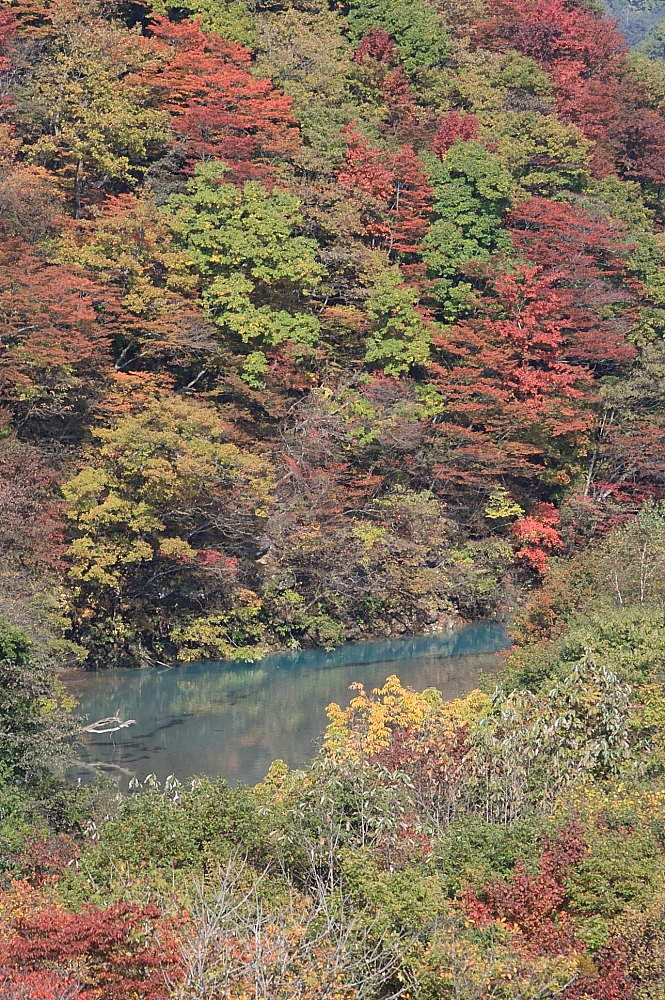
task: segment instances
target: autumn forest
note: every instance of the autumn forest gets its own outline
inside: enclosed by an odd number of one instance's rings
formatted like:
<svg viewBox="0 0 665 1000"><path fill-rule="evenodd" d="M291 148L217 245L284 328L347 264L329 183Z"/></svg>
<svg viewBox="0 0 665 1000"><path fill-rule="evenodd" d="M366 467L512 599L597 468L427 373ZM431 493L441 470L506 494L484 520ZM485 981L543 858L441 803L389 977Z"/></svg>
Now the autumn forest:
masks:
<svg viewBox="0 0 665 1000"><path fill-rule="evenodd" d="M12 1000L665 1000L665 9L655 0L474 0L37 0L1 0L0 34L0 998ZM231 788L222 778L138 782L126 795L100 776L78 783L67 777L82 729L61 671L160 666L198 660L257 661L270 652L441 630L483 618L507 621L512 643L498 671L455 702L389 677L379 690L353 689L347 705L329 705L327 731L310 766L296 771L277 761L259 786Z"/></svg>

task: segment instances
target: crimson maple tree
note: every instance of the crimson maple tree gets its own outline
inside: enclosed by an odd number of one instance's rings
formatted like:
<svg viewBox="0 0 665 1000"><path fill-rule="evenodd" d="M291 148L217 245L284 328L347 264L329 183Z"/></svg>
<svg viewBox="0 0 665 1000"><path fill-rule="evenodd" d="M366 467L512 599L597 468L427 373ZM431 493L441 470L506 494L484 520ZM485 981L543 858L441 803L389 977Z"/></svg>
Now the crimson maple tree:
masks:
<svg viewBox="0 0 665 1000"><path fill-rule="evenodd" d="M13 415L18 424L34 421L66 421L85 412L99 391L110 362L111 335L118 330L119 311L114 305L112 295L86 277L59 266L45 263L19 239L8 239L0 250L0 339L3 349L0 359L0 401Z"/></svg>
<svg viewBox="0 0 665 1000"><path fill-rule="evenodd" d="M171 114L173 129L179 138L185 160L189 164L209 158L218 158L229 164L236 180L268 176L275 161L286 158L298 148L300 139L290 97L278 91L269 79L256 79L249 71L252 59L251 53L244 47L203 31L198 21L174 23L165 18L157 18L149 25L153 46L162 58L161 64L146 72L142 79L156 95L159 105Z"/></svg>
<svg viewBox="0 0 665 1000"><path fill-rule="evenodd" d="M440 456L435 470L439 487L487 482L501 467L506 474L531 477L545 474L553 451L561 465L563 454L588 432L594 419L590 404L591 373L584 365L568 360L556 277L535 266L519 266L515 272L489 281L487 296L477 317L469 318L435 339L439 357L430 365L431 378L445 400L445 411L436 432L442 438Z"/></svg>
<svg viewBox="0 0 665 1000"><path fill-rule="evenodd" d="M546 570L548 555L562 548L563 541L557 529L560 519L559 513L552 503L537 503L527 516L521 517L513 524L513 533L522 546L517 553L517 557L525 560L536 570L542 573Z"/></svg>
<svg viewBox="0 0 665 1000"><path fill-rule="evenodd" d="M420 241L427 231L433 198L433 192L423 166L411 146L403 145L394 153L386 153L364 140L356 130L355 122L341 130L347 141L344 166L338 173L338 180L360 206L366 234L375 245L394 253L408 256L419 253Z"/></svg>
<svg viewBox="0 0 665 1000"><path fill-rule="evenodd" d="M507 221L514 246L549 277L553 295L557 301L558 320L567 358L584 363L603 373L621 371L635 356L635 347L625 339L635 324L637 316L637 286L625 280L625 262L633 248L624 225L616 220L595 216L580 206L533 197L517 206L509 215Z"/></svg>
<svg viewBox="0 0 665 1000"><path fill-rule="evenodd" d="M465 142L476 138L478 133L478 120L475 114L471 113L464 114L456 110L451 112L440 120L432 145L433 150L439 157L443 157L456 141Z"/></svg>

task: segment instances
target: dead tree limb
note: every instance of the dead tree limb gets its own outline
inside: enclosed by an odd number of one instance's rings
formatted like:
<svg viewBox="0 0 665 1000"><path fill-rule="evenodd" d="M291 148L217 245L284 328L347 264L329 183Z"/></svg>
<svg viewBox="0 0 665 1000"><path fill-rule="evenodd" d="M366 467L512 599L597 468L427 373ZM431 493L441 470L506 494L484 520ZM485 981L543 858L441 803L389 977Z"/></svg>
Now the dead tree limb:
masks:
<svg viewBox="0 0 665 1000"><path fill-rule="evenodd" d="M103 734L116 732L131 725L136 724L136 720L131 719L122 721L119 715L97 720L97 721L81 728L83 732L94 734Z"/></svg>

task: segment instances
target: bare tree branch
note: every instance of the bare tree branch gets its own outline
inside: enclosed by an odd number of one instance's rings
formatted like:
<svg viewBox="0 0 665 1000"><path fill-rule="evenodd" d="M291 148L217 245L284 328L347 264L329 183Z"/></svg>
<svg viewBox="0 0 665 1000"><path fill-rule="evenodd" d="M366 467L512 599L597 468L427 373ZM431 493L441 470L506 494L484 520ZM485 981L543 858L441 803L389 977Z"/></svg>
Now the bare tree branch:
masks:
<svg viewBox="0 0 665 1000"><path fill-rule="evenodd" d="M132 719L122 721L119 715L101 719L82 727L83 732L94 734L101 734L112 733L118 731L136 723L136 720Z"/></svg>

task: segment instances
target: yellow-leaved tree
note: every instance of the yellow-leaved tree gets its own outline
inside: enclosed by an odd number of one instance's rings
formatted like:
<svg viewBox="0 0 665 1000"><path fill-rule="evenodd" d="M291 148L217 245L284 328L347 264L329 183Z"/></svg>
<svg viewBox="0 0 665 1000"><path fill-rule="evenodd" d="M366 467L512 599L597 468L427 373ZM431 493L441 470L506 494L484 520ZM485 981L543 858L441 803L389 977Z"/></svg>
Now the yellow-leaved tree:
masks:
<svg viewBox="0 0 665 1000"><path fill-rule="evenodd" d="M31 161L48 168L73 195L74 213L79 218L87 197L116 182L132 184L140 179L149 162L165 148L170 135L168 116L152 105L148 89L138 81L138 74L156 57L139 33L128 31L105 16L103 5L93 0L78 4L67 1L51 5L41 41L46 53L38 62L26 58L23 83L16 99L17 130Z"/></svg>
<svg viewBox="0 0 665 1000"><path fill-rule="evenodd" d="M92 657L112 648L115 656L134 662L147 656L149 650L168 656L187 655L189 646L206 636L201 654L244 655L255 645L256 596L240 585L243 560L254 558L253 543L271 506L273 480L270 465L263 457L247 453L229 440L228 429L212 406L175 396L155 400L136 415L125 416L113 426L93 432L99 444L86 456L86 466L63 487L71 528L70 556L76 621L87 636L93 636ZM231 613L237 604L239 620Z"/></svg>
<svg viewBox="0 0 665 1000"><path fill-rule="evenodd" d="M356 693L345 710L335 703L327 707L329 722L326 732L324 750L334 759L377 755L390 747L395 733L410 734L414 739L436 734L440 738L453 734L455 730L481 718L489 708L490 698L477 689L464 699L445 701L440 691L432 687L420 692L404 687L396 675L390 675L382 687L375 688L369 694L361 683L353 683L350 688Z"/></svg>

